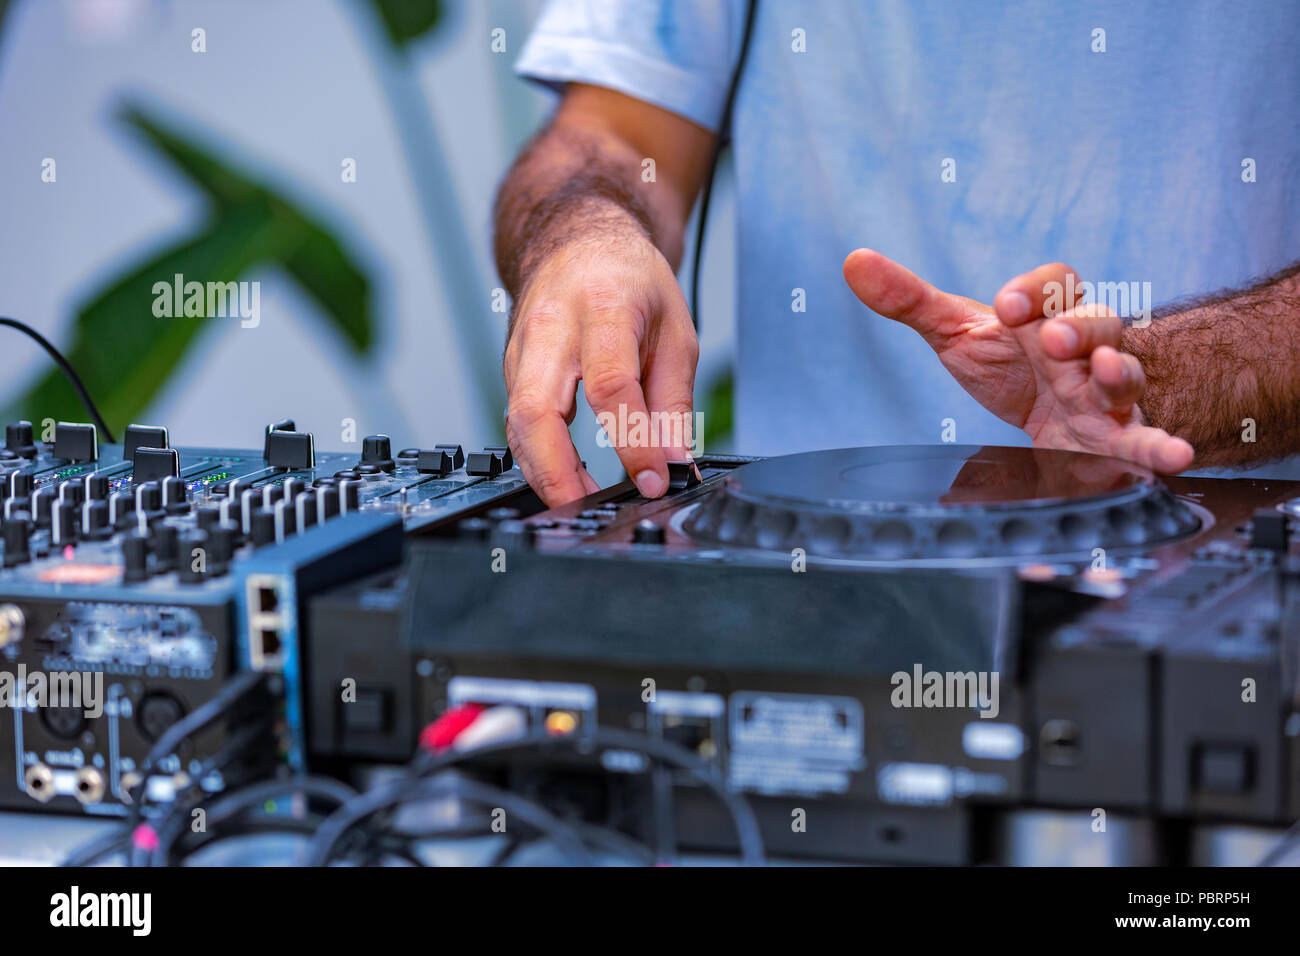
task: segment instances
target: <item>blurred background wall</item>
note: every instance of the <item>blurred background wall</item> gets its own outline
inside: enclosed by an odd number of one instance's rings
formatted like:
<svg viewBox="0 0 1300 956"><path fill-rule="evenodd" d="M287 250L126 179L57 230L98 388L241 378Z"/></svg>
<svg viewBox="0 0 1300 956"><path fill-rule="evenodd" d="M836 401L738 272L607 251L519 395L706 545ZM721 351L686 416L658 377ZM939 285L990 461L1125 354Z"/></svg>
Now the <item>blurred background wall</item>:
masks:
<svg viewBox="0 0 1300 956"><path fill-rule="evenodd" d="M255 446L266 423L288 417L316 435L319 448L347 450L347 421L356 421L355 436L387 431L398 447L456 441L477 447L502 437L500 355L506 318L490 253L490 210L495 187L515 152L551 110L553 98L516 78L511 69L541 2L519 0L0 0L0 313L29 322L69 355L116 429L127 420L168 425L175 444ZM734 255L730 177L724 165L715 197L704 269L701 395L730 368ZM43 353L18 333L0 329L0 407L12 414L87 420ZM153 284L178 272L200 282L238 280L260 282L260 324L245 329L238 318L160 318L153 314ZM594 418L582 402L574 440L602 483L622 476L613 452L596 447Z"/></svg>

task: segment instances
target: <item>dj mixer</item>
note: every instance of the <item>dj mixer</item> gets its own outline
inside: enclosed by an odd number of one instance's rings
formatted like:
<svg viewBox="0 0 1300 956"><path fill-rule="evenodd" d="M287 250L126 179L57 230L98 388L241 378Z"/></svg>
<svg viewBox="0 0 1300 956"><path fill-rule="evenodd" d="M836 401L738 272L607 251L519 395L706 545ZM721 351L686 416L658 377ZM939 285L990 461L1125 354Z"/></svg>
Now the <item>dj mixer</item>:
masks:
<svg viewBox="0 0 1300 956"><path fill-rule="evenodd" d="M161 759L171 777L151 777L155 799L203 774L202 786L215 791L278 763L301 767L301 666L306 637L301 628L306 600L322 589L400 562L404 531L529 492L505 448L465 454L459 445L393 451L388 436L367 436L356 453L317 452L313 436L286 420L267 427L259 449L173 447L165 427L129 426L120 445L101 445L94 425L59 422L49 443L37 443L27 421L8 425L0 461L3 531L0 565L0 669L25 678L0 726L0 806L123 815L137 794L140 762L171 725L210 700L232 672L264 671L283 680L279 691L256 707L242 709ZM37 675L97 677L102 698L93 706L42 706ZM207 765L250 721L267 723L269 710L274 719L252 767L239 760L221 773Z"/></svg>

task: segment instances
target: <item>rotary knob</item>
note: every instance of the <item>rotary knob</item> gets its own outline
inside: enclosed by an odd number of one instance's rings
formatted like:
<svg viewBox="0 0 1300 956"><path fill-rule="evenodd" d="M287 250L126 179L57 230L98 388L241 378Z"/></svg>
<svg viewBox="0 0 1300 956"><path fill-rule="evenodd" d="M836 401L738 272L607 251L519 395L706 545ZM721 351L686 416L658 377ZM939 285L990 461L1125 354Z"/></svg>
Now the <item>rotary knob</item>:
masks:
<svg viewBox="0 0 1300 956"><path fill-rule="evenodd" d="M29 471L19 470L9 474L9 496L15 498L26 498L31 495L35 484L35 475Z"/></svg>
<svg viewBox="0 0 1300 956"><path fill-rule="evenodd" d="M161 511L161 485L156 481L148 481L135 487L135 500L136 510L151 514Z"/></svg>
<svg viewBox="0 0 1300 956"><path fill-rule="evenodd" d="M386 435L373 435L363 438L361 464L373 466L385 471L392 472L396 466L392 456L391 439Z"/></svg>
<svg viewBox="0 0 1300 956"><path fill-rule="evenodd" d="M162 506L168 514L176 515L185 514L189 509L187 482L178 476L170 476L162 479L161 486Z"/></svg>
<svg viewBox="0 0 1300 956"><path fill-rule="evenodd" d="M83 480L73 479L68 479L59 484L59 502L70 502L75 505L80 505L85 499L86 488Z"/></svg>
<svg viewBox="0 0 1300 956"><path fill-rule="evenodd" d="M276 543L276 526L274 513L263 508L254 508L249 515L250 535L254 548L261 548Z"/></svg>
<svg viewBox="0 0 1300 956"><path fill-rule="evenodd" d="M222 576L228 571L240 533L239 525L227 521L219 523L208 531L209 538L208 561L208 573L213 576Z"/></svg>
<svg viewBox="0 0 1300 956"><path fill-rule="evenodd" d="M148 561L149 551L149 537L147 533L136 531L132 531L122 541L123 574L125 582L138 582L146 580L149 575Z"/></svg>
<svg viewBox="0 0 1300 956"><path fill-rule="evenodd" d="M67 546L75 543L79 535L80 529L79 506L71 501L57 501L53 507L51 518L51 542L57 546Z"/></svg>
<svg viewBox="0 0 1300 956"><path fill-rule="evenodd" d="M167 571L176 566L178 558L178 550L179 530L176 526L160 521L153 525L150 531L150 547L154 555L156 568L160 571Z"/></svg>
<svg viewBox="0 0 1300 956"><path fill-rule="evenodd" d="M82 508L82 536L89 540L103 540L111 536L112 530L109 524L109 505L107 501L101 500L86 501Z"/></svg>
<svg viewBox="0 0 1300 956"><path fill-rule="evenodd" d="M31 525L30 515L24 511L18 511L10 514L4 524L3 530L4 552L4 567L12 567L27 563L31 558L30 547Z"/></svg>
<svg viewBox="0 0 1300 956"><path fill-rule="evenodd" d="M86 498L90 500L106 500L110 492L110 481L106 475L98 474L91 474L84 479L84 493Z"/></svg>
<svg viewBox="0 0 1300 956"><path fill-rule="evenodd" d="M30 459L36 457L37 451L34 441L34 433L32 423L24 420L6 425L5 448L19 457Z"/></svg>
<svg viewBox="0 0 1300 956"><path fill-rule="evenodd" d="M647 519L638 522L633 531L632 540L634 544L651 545L663 545L666 540L666 533L663 526L653 521Z"/></svg>
<svg viewBox="0 0 1300 956"><path fill-rule="evenodd" d="M198 584L203 582L208 575L208 562L209 534L201 529L193 529L180 536L177 542L179 554L178 569L178 580L183 584Z"/></svg>

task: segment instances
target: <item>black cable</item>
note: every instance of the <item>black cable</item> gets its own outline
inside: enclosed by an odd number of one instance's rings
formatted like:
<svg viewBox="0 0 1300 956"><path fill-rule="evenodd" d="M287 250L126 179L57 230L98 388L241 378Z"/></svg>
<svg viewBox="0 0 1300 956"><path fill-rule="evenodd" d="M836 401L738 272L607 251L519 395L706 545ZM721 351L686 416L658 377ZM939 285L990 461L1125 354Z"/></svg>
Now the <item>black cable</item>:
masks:
<svg viewBox="0 0 1300 956"><path fill-rule="evenodd" d="M1282 835L1269 851L1255 866L1262 867L1270 867L1278 865L1293 850L1300 846L1300 821L1297 821Z"/></svg>
<svg viewBox="0 0 1300 956"><path fill-rule="evenodd" d="M264 737L275 738L275 727L271 720L251 723L234 733L223 745L219 751L203 763L198 771L192 775L197 783L214 771L221 771L237 760L242 758L249 749Z"/></svg>
<svg viewBox="0 0 1300 956"><path fill-rule="evenodd" d="M384 858L395 858L413 867L426 868L431 865L419 857L409 846L402 844L383 844L379 846L375 861L378 865L382 865Z"/></svg>
<svg viewBox="0 0 1300 956"><path fill-rule="evenodd" d="M369 834L366 857L362 864L363 866L382 865L386 858L396 858L413 866L426 867L433 865L420 858L412 845L417 841L409 837L390 833Z"/></svg>
<svg viewBox="0 0 1300 956"><path fill-rule="evenodd" d="M130 849L129 832L125 832L119 827L114 827L110 832L100 835L74 849L59 865L63 867L81 867L93 865L106 857L120 853L128 853Z"/></svg>
<svg viewBox="0 0 1300 956"><path fill-rule="evenodd" d="M171 844L162 864L149 860L146 865L185 866L192 857L217 845L269 834L280 836L288 835L300 837L304 843L308 840L324 820L326 814L309 814L303 817L279 819L254 817L240 820L237 829L221 832L209 829L204 832L186 832ZM243 865L237 863L217 865Z"/></svg>
<svg viewBox="0 0 1300 956"><path fill-rule="evenodd" d="M427 780L429 796L437 797L452 793L459 799L484 806L499 807L551 840L580 865L593 865L594 863L576 827L570 823L561 820L537 802L514 793L482 782L459 777L443 777Z"/></svg>
<svg viewBox="0 0 1300 956"><path fill-rule="evenodd" d="M486 867L498 867L506 865L528 842L520 835L513 835L506 838L482 866Z"/></svg>
<svg viewBox="0 0 1300 956"><path fill-rule="evenodd" d="M247 695L264 686L269 679L268 673L246 670L237 674L226 682L217 694L167 729L150 750L141 765L138 798L134 800L127 820L128 830L132 830L141 818L147 793L147 784L156 763L178 748L186 739L223 717Z"/></svg>
<svg viewBox="0 0 1300 956"><path fill-rule="evenodd" d="M699 293L702 255L706 234L706 226L717 169L723 152L730 143L730 126L738 89L750 48L758 0L748 0L741 43L736 65L731 76L718 128L717 136L701 200L692 260L690 312L696 331L700 329Z"/></svg>
<svg viewBox="0 0 1300 956"><path fill-rule="evenodd" d="M728 789L715 768L681 745L621 730L598 728L594 735L596 746L609 749L638 751L658 762L679 767L710 789L728 811L738 838L742 861L748 865L762 865L765 857L761 832L748 802Z"/></svg>
<svg viewBox="0 0 1300 956"><path fill-rule="evenodd" d="M228 821L271 800L299 794L341 806L356 798L356 791L332 778L312 776L303 776L254 784L218 796L206 810L205 829L211 832ZM183 836L192 806L183 813L170 813L157 827L157 844L148 857L136 856L137 862L143 865L158 866L170 863L173 845ZM286 819L284 829L291 829L290 821Z"/></svg>
<svg viewBox="0 0 1300 956"><path fill-rule="evenodd" d="M141 780L124 825L73 850L61 866L81 866L90 865L115 850L134 856L131 838L142 817L148 782L154 765L175 749L186 739L220 718L266 680L269 675L259 672L243 672L229 680L214 697L170 727L158 740L143 761L140 768ZM268 732L265 726L248 727L236 734L205 765L197 780L214 768L219 769L236 757L250 743Z"/></svg>
<svg viewBox="0 0 1300 956"><path fill-rule="evenodd" d="M33 328L13 318L0 316L0 326L8 326L26 334L43 348L64 373L107 443L114 444L115 440L111 431L101 415L80 378L65 357L43 336Z"/></svg>
<svg viewBox="0 0 1300 956"><path fill-rule="evenodd" d="M584 843L610 853L635 859L644 865L653 865L657 859L655 852L649 847L609 827L579 822L574 825Z"/></svg>
<svg viewBox="0 0 1300 956"><path fill-rule="evenodd" d="M274 727L268 722L252 723L237 732L224 743L221 749L202 764L197 772L190 774L191 782L185 793L197 787L213 771L220 772L232 763L243 758L252 745L274 735ZM158 832L166 825L168 817L183 807L187 816L207 798L203 796L183 804L181 800L182 792L177 792L173 797L173 803L154 827Z"/></svg>
<svg viewBox="0 0 1300 956"><path fill-rule="evenodd" d="M661 764L656 764L651 773L651 804L655 852L658 862L669 863L676 857L677 846L672 786L671 771Z"/></svg>
<svg viewBox="0 0 1300 956"><path fill-rule="evenodd" d="M423 866L433 865L417 856L413 848L415 844L431 841L446 842L484 837L483 824L474 825L413 831L404 828L400 833L379 830L373 825L357 828L367 854L363 866L378 862L386 856L393 856ZM656 855L649 847L608 826L573 820L568 823L577 833L583 844L611 855L624 857L648 866L656 863ZM527 846L536 841L536 836L526 837L515 832L495 848L486 860L476 865L490 867L505 865Z"/></svg>
<svg viewBox="0 0 1300 956"><path fill-rule="evenodd" d="M510 792L473 781L442 778L409 778L362 794L345 805L322 825L304 853L304 863L309 866L327 866L335 857L335 849L355 827L377 813L397 808L406 803L445 795L459 788L464 799L474 802L500 806L533 828L550 837L584 865L591 865L591 857L573 827L557 818L539 804Z"/></svg>
<svg viewBox="0 0 1300 956"><path fill-rule="evenodd" d="M483 756L504 754L518 749L579 749L590 748L636 751L656 761L679 767L710 789L729 811L739 841L743 863L759 866L765 859L761 834L748 802L727 789L715 769L679 745L621 730L598 728L587 735L577 734L560 737L538 734L488 744L460 751L449 751L434 755L422 752L412 763L410 776L364 793L328 819L307 848L306 865L323 866L333 859L336 846L356 827L375 814L405 802L410 794L421 786L425 776Z"/></svg>

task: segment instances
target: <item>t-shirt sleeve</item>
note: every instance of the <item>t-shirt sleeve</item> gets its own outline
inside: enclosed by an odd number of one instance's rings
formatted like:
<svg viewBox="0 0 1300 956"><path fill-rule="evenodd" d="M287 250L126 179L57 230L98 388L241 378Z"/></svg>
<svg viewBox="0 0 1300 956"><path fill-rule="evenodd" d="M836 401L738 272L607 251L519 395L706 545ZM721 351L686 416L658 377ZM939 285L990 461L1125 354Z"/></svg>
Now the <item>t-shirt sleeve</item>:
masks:
<svg viewBox="0 0 1300 956"><path fill-rule="evenodd" d="M741 15L736 0L548 0L515 66L519 74L557 89L572 81L613 89L680 115L712 131L720 121L731 72L738 49Z"/></svg>

